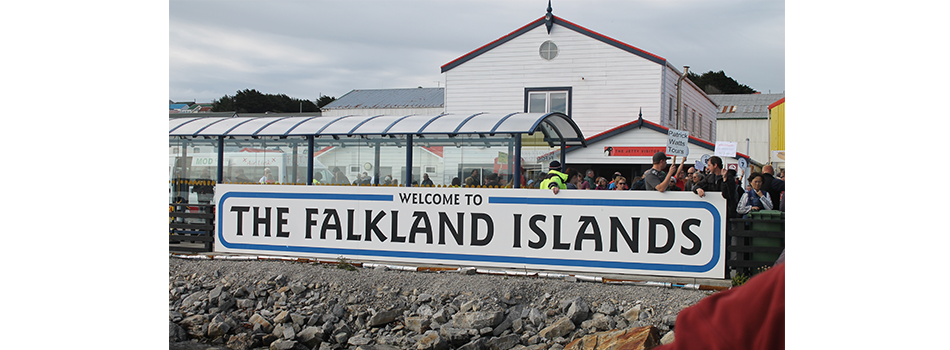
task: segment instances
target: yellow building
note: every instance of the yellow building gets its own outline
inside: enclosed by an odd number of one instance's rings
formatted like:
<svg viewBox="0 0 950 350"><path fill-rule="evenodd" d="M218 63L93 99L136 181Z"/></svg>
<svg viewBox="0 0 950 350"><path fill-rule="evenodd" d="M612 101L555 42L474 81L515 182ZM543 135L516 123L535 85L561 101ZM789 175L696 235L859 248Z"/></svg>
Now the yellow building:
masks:
<svg viewBox="0 0 950 350"><path fill-rule="evenodd" d="M770 163L784 169L785 157L785 97L768 106L769 107L770 133Z"/></svg>

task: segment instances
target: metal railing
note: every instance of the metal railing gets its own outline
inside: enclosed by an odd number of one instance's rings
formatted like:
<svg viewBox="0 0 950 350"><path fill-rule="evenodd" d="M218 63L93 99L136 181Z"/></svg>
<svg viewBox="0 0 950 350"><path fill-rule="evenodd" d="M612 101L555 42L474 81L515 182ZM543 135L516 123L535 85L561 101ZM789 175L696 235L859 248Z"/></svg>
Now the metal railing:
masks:
<svg viewBox="0 0 950 350"><path fill-rule="evenodd" d="M213 252L214 236L214 218L215 204L199 204L169 203L169 251L198 252Z"/></svg>

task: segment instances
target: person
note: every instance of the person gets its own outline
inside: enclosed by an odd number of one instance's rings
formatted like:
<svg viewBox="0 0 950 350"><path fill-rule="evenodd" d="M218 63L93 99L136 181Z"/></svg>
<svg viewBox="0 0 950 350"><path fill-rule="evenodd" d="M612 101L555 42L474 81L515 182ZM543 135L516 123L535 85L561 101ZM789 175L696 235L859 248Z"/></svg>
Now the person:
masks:
<svg viewBox="0 0 950 350"><path fill-rule="evenodd" d="M203 169L200 174L199 178L195 180L200 184L193 185L191 192L197 193L197 199L200 204L209 204L214 195L214 184L213 186L210 173L208 169Z"/></svg>
<svg viewBox="0 0 950 350"><path fill-rule="evenodd" d="M651 169L647 170L644 175L645 189L651 191L666 192L671 182L671 178L674 172L672 166L670 167L670 171L665 173L663 172L667 165L666 160L670 159L664 152L660 151L654 154L652 158L653 165ZM674 157L673 165L675 166L675 159Z"/></svg>
<svg viewBox="0 0 950 350"><path fill-rule="evenodd" d="M615 186L613 190L618 190L620 191L629 189L628 183L626 178L622 176L621 176L617 178L615 182Z"/></svg>
<svg viewBox="0 0 950 350"><path fill-rule="evenodd" d="M499 178L497 173L491 173L485 177L485 186L493 187L497 187L499 184Z"/></svg>
<svg viewBox="0 0 950 350"><path fill-rule="evenodd" d="M581 178L580 173L572 168L568 168L566 171L567 177L568 175L568 180L566 184L566 189L580 189L579 184L580 186Z"/></svg>
<svg viewBox="0 0 950 350"><path fill-rule="evenodd" d="M454 187L460 187L461 185L461 181L459 177L455 177L452 179L451 186Z"/></svg>
<svg viewBox="0 0 950 350"><path fill-rule="evenodd" d="M433 182L432 181L427 173L424 173L423 176L423 180L421 184L423 186L434 186Z"/></svg>
<svg viewBox="0 0 950 350"><path fill-rule="evenodd" d="M478 185L479 183L479 170L477 169L472 170L472 171L470 176L466 178L464 182L466 187L474 187Z"/></svg>
<svg viewBox="0 0 950 350"><path fill-rule="evenodd" d="M722 197L726 200L727 218L736 218L737 214L736 210L738 199L736 198L737 188L734 177L735 171L728 172L723 170L723 164L721 158L717 156L711 156L707 162L706 168L710 173L694 187L693 192L700 197L704 197L707 192L720 192Z"/></svg>
<svg viewBox="0 0 950 350"><path fill-rule="evenodd" d="M322 180L323 175L319 172L314 172L313 177L312 183L315 185L320 184Z"/></svg>
<svg viewBox="0 0 950 350"><path fill-rule="evenodd" d="M371 185L372 183L372 177L368 175L368 173L363 171L361 179L359 184L364 186Z"/></svg>
<svg viewBox="0 0 950 350"><path fill-rule="evenodd" d="M686 190L690 191L694 191L699 182L703 180L705 176L704 176L703 172L699 171L695 171L692 175L690 184Z"/></svg>
<svg viewBox="0 0 950 350"><path fill-rule="evenodd" d="M737 214L747 217L750 212L762 210L772 210L772 201L769 193L763 190L763 184L764 178L762 174L755 172L750 175L749 179L752 189L743 193L738 202L737 210Z"/></svg>
<svg viewBox="0 0 950 350"><path fill-rule="evenodd" d="M345 185L350 183L348 179L339 167L334 167L332 171L333 173L333 178L331 182L333 184Z"/></svg>
<svg viewBox="0 0 950 350"><path fill-rule="evenodd" d="M561 164L560 162L555 160L550 163L549 166L548 176L540 183L540 189L551 189L554 194L557 195L561 189L566 189L566 183L568 179L567 174L560 172Z"/></svg>
<svg viewBox="0 0 950 350"><path fill-rule="evenodd" d="M259 179L259 183L263 184L268 183L272 183L274 182L272 173L270 169L271 168L266 168L265 167L263 176Z"/></svg>
<svg viewBox="0 0 950 350"><path fill-rule="evenodd" d="M585 172L585 176L583 179L581 183L581 189L593 189L595 185L596 175L593 169L589 169Z"/></svg>
<svg viewBox="0 0 950 350"><path fill-rule="evenodd" d="M594 190L607 190L608 188L608 184L607 180L603 177L598 177L595 181L596 186L595 184Z"/></svg>
<svg viewBox="0 0 950 350"><path fill-rule="evenodd" d="M698 303L679 312L675 322L675 340L671 343L652 348L656 350L702 349L720 350L731 349L741 350L752 349L785 349L785 264L784 253L778 264L757 275L741 286L718 292L704 298Z"/></svg>
<svg viewBox="0 0 950 350"><path fill-rule="evenodd" d="M238 183L248 183L252 182L245 174L243 169L237 169L236 172L235 181Z"/></svg>
<svg viewBox="0 0 950 350"><path fill-rule="evenodd" d="M392 185L392 176L390 175L386 175L384 178L383 185L390 186L388 185Z"/></svg>
<svg viewBox="0 0 950 350"><path fill-rule="evenodd" d="M608 189L610 190L614 190L616 186L616 182L619 177L623 177L622 176L621 172L618 171L613 174L613 178L612 179L608 184Z"/></svg>
<svg viewBox="0 0 950 350"><path fill-rule="evenodd" d="M772 199L772 208L779 208L781 194L784 190L784 181L775 177L774 174L774 168L770 165L765 165L762 170L763 180L763 190L768 193L769 193Z"/></svg>
<svg viewBox="0 0 950 350"><path fill-rule="evenodd" d="M646 190L645 185L644 176L640 175L642 176L637 176L633 178L632 183L629 187L630 187L630 190Z"/></svg>
<svg viewBox="0 0 950 350"><path fill-rule="evenodd" d="M669 190L682 191L686 188L686 176L687 172L683 171L677 171L674 175L675 182L671 179L672 182Z"/></svg>

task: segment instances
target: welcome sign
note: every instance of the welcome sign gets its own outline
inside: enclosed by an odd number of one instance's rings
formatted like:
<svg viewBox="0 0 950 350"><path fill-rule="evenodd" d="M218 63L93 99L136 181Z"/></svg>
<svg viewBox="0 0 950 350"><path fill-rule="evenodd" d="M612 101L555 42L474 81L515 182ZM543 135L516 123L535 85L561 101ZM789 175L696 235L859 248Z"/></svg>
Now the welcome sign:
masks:
<svg viewBox="0 0 950 350"><path fill-rule="evenodd" d="M562 191L557 195L544 190L519 189L247 185L217 184L216 189L217 217L215 252L297 256L328 259L344 258L390 262L585 272L715 278L724 277L725 200L718 196L699 197L691 193L640 191Z"/></svg>

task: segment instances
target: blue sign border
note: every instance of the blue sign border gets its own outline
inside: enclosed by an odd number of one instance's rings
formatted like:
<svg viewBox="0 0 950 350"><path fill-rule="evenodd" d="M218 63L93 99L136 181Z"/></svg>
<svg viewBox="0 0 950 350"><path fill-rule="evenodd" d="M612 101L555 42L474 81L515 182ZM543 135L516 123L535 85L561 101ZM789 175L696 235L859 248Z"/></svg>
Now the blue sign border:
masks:
<svg viewBox="0 0 950 350"><path fill-rule="evenodd" d="M218 242L228 249L235 249L341 255L353 255L434 260L455 260L483 262L602 268L653 271L670 271L699 273L709 271L718 264L720 252L722 219L718 211L711 203L700 201L609 199L569 199L489 196L488 203L499 204L586 206L686 208L707 209L714 217L713 246L713 256L706 264L697 266L692 265L604 261L488 255L420 252L298 246L234 243L227 242L223 236L223 225L217 225ZM260 192L227 192L220 197L219 206L230 198L310 199L315 200L384 201L393 202L394 195L362 194L292 193ZM224 222L224 211L218 210L218 223Z"/></svg>

